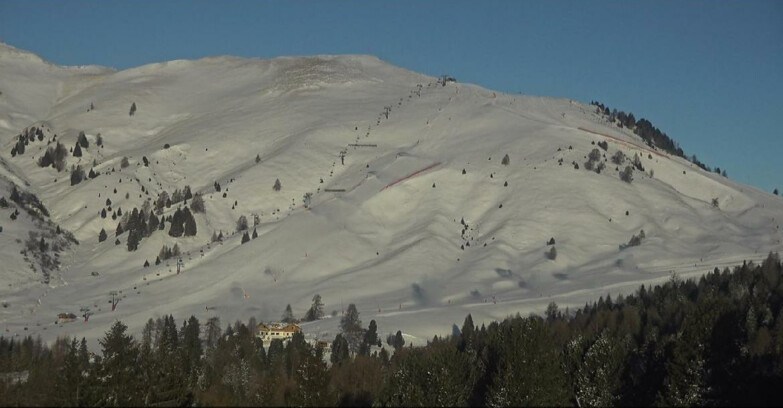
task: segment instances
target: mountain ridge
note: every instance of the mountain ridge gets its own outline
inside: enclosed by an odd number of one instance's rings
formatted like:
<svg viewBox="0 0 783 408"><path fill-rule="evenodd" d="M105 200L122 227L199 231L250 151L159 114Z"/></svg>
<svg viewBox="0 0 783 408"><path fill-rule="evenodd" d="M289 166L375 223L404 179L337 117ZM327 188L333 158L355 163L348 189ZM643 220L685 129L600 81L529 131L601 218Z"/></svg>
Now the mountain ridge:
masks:
<svg viewBox="0 0 783 408"><path fill-rule="evenodd" d="M610 291L668 278L671 272L699 274L706 265L764 256L781 248L778 215L783 208L778 198L700 169L684 159L645 147L637 135L615 126L591 106L574 100L502 94L473 85L418 74L367 56L285 57L268 60L217 57L153 64L103 75L46 72L26 66L6 65L0 80L0 158L8 167L0 175L0 195L7 196L12 183L34 192L49 209L53 221L72 232L81 243L62 252L63 265L48 285L35 284L37 275L17 262L28 230L35 230L35 222L22 215L2 237L10 286L0 290L11 306L0 310L0 322L13 333L37 324L42 335L102 333L107 323L118 317L138 331L152 313L203 316L218 313L225 319L275 320L289 302L297 313L304 311L314 293L322 294L327 309L338 311L355 302L366 320L376 319L383 330L400 329L421 341L446 331L470 312L477 321L501 318L515 312L542 310L553 298L565 306ZM204 197L207 212L194 214L199 233L191 237L170 237L169 225L142 238L137 251L127 251L128 232L113 236L118 222L110 216L121 207L124 214L186 185ZM69 153L63 173L35 163L57 141L72 149L83 131L89 144L78 158ZM87 307L95 313L88 324L51 325L52 315ZM181 247L185 272L177 276L173 259L153 265L162 245ZM42 127L43 137L28 144L25 154L10 156L20 130ZM251 223L258 214L257 238L243 245L235 222L243 214ZM309 334L333 335L337 318L306 324ZM101 174L72 185L69 179L76 164ZM125 291L116 312L105 311L106 295L113 290ZM629 184L618 175L636 156L640 164ZM584 168L594 148L605 169L599 173ZM644 229L641 245L619 249ZM610 157L619 150L629 158L621 165L613 164ZM548 259L548 239L556 238L557 257ZM162 209L162 217L172 216L181 202ZM218 231L226 236L222 243L210 241ZM109 239L98 243L99 230L107 231ZM272 189L276 179L283 183L280 192ZM95 146L100 133L104 147Z"/></svg>

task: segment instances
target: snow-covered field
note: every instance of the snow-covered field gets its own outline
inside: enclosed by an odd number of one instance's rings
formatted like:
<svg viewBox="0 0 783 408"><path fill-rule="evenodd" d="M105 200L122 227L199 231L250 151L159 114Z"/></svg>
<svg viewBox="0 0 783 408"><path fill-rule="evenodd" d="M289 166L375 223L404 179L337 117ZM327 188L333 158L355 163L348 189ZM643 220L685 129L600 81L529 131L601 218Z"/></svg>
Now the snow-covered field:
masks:
<svg viewBox="0 0 783 408"><path fill-rule="evenodd" d="M309 336L333 337L342 309L355 302L365 325L374 318L382 334L401 329L414 344L450 331L470 312L479 325L512 314L542 311L550 301L573 308L606 294L629 293L643 283L665 281L673 271L685 278L780 251L783 200L700 169L686 161L648 148L631 132L606 122L591 106L573 100L503 94L468 84L447 82L394 67L372 56L314 56L263 60L220 57L153 64L119 72L102 67L60 67L0 43L0 196L9 197L12 182L42 199L54 221L81 241L59 255L63 266L46 285L20 253L28 232L38 228L24 210L15 222L8 219L14 208L0 209L0 301L0 329L3 335L39 334L48 341L59 335L86 336L95 342L117 318L138 333L148 318L172 313L176 318L219 316L224 324L239 319L278 320L287 304L302 316L316 293L322 295L328 318L302 326ZM117 221L99 216L108 199L124 212L186 185L204 194L207 214L196 214L198 235L174 239L161 230L142 240L138 251L127 252L125 232L114 245ZM68 155L68 169L75 163L102 175L71 187L69 174L35 164L54 134L70 150L82 130L91 144L79 158ZM607 160L619 149L631 158L638 153L646 172L635 171L633 183L622 182L610 160L601 175L584 169L587 154L603 140L608 142ZM18 134L30 126L43 127L46 139L28 144L25 155L10 156ZM243 245L235 223L240 215L259 217L258 238ZM153 265L162 246L183 248L184 273L177 275L174 260ZM83 306L91 309L90 321L55 324L57 313L78 313ZM618 250L643 228L646 237L640 246ZM556 238L557 259L547 259L548 239ZM111 312L110 291L120 292L117 310ZM215 230L227 235L223 243L209 243ZM313 193L310 208L302 206L305 193ZM101 227L109 233L106 241L97 243ZM271 189L277 178L283 184L280 192ZM99 132L105 147L94 145ZM124 155L131 166L119 166ZM134 101L138 111L128 115ZM511 163L500 163L507 153Z"/></svg>

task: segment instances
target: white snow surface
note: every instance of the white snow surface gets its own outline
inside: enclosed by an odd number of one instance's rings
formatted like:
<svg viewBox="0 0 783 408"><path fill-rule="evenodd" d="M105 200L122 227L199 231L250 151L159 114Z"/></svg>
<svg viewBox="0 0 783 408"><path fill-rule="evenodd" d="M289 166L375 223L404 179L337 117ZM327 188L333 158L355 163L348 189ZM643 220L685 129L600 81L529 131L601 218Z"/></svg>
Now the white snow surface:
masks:
<svg viewBox="0 0 783 408"><path fill-rule="evenodd" d="M648 148L634 133L606 122L588 105L572 100L506 94L452 81L443 86L434 78L392 66L372 56L356 55L247 59L223 56L191 61L177 60L120 71L99 67L60 67L0 42L0 196L9 196L11 182L37 195L51 212L51 220L75 234L80 243L60 255L63 265L55 279L44 285L19 252L28 232L37 228L24 211L16 221L9 220L10 209L0 209L0 301L1 335L85 336L93 343L119 318L138 334L148 318L172 313L177 319L220 317L223 324L254 317L259 321L278 320L287 304L303 316L314 294L321 294L328 317L302 326L307 335L330 339L337 331L341 311L354 302L365 325L375 318L381 334L402 330L414 345L448 333L470 313L479 325L517 313L541 312L551 301L574 308L607 294L630 293L643 283L663 282L674 272L685 278L780 251L783 202L777 197L702 170L684 160ZM144 239L136 252L126 250L126 232L115 247L116 220L99 217L107 197L126 213L163 191L187 186L204 194L207 214L197 214L198 235L176 239L161 230ZM91 143L81 158L68 157L68 162L101 172L100 176L70 187L69 173L36 166L47 141L31 143L23 156L10 157L17 133L36 125L71 148L82 130ZM632 158L638 152L648 174L636 171L631 184L622 181L610 160L601 175L584 169L587 154L605 139L609 144L606 159L619 149ZM258 238L243 245L235 230L237 217L259 215ZM174 260L153 265L162 244L183 248L184 272L177 276ZM88 322L54 323L59 312L76 313L87 305L94 314ZM618 250L643 228L647 236L641 246ZM548 239L555 237L558 256L553 262L545 256ZM110 291L122 291L117 310L110 312ZM228 236L222 244L209 243L214 230ZM311 208L303 208L303 194L312 193ZM97 243L101 227L109 233L107 241ZM103 136L104 148L94 146L97 133ZM121 157L128 156L131 166L120 169ZM276 178L282 182L281 192L271 190ZM128 110L134 101L138 109L132 117ZM505 153L511 164L500 164ZM344 166L339 153L346 149Z"/></svg>

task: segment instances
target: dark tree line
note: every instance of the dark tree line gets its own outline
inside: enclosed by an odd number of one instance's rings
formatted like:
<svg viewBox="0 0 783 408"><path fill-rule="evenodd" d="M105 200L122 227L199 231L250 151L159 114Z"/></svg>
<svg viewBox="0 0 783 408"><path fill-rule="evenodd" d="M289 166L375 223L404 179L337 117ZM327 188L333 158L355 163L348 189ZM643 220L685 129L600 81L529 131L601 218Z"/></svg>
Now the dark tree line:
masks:
<svg viewBox="0 0 783 408"><path fill-rule="evenodd" d="M298 332L287 345L275 339L266 350L255 334L255 323L229 325L223 330L217 317L202 325L193 316L178 327L171 316L148 321L140 340L128 335L122 322L116 322L101 340L101 354L90 361L84 340L58 339L51 347L33 338L0 338L0 405L246 405L457 406L522 406L777 405L783 377L783 270L778 255L772 254L761 264L746 263L731 270L715 270L696 280L682 281L675 276L662 286L643 286L629 297L604 297L573 312L551 303L544 316L515 317L477 327L469 315L450 337L435 337L425 347L398 347L392 356L385 348L371 353L365 345L360 353L352 351L349 338L360 323L357 313L343 319L343 332L334 339L328 364L321 347L313 347ZM374 320L364 332L364 345L378 341ZM389 342L404 341L399 331Z"/></svg>
<svg viewBox="0 0 783 408"><path fill-rule="evenodd" d="M627 113L614 109L610 110L609 107L596 101L592 101L591 105L596 106L596 112L607 116L611 121L615 121L620 128L625 127L633 130L634 133L642 138L649 146L661 149L669 153L686 159L706 171L712 171L707 165L702 162L694 155L690 157L686 156L679 144L672 139L665 133L661 131L648 120L643 118L636 120L635 116L631 113Z"/></svg>

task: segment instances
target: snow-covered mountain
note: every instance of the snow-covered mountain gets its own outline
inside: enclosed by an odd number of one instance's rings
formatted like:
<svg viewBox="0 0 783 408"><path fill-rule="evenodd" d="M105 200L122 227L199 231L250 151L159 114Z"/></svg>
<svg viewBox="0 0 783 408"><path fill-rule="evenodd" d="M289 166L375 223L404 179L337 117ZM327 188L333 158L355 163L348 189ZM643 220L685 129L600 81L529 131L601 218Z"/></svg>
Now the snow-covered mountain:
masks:
<svg viewBox="0 0 783 408"><path fill-rule="evenodd" d="M181 319L193 314L202 321L217 314L224 322L279 319L287 303L301 316L317 292L324 300L327 318L302 326L309 335L334 335L341 310L355 302L365 323L375 318L382 333L402 329L414 343L448 332L469 313L479 322L543 309L549 302L576 306L601 295L629 292L643 283L668 279L673 271L683 277L765 256L782 248L779 226L783 203L779 198L701 169L684 160L649 147L630 131L609 123L589 105L571 100L505 94L407 71L366 55L275 58L268 60L221 57L153 64L122 71L99 67L59 67L28 53L0 43L0 195L9 198L13 187L36 196L49 212L38 221L22 208L14 221L9 218L21 205L11 200L0 212L0 301L0 329L6 334L76 335L97 338L118 318L138 332L149 317L170 313ZM126 213L186 185L203 196L207 212L195 214L198 234L174 239L164 229L142 239L137 251L127 251L127 231L115 238L117 209ZM62 244L59 265L46 280L33 250L21 255L31 230L35 237L72 234L80 244ZM89 144L78 158L68 153L63 172L36 163L58 141L71 150L83 131ZM154 265L162 245L182 249L183 273L177 275L174 258ZM92 314L88 322L54 323L58 313L75 313L87 306ZM235 223L244 214L259 235L243 245ZM71 167L77 165L100 174L71 186ZM584 169L591 150L599 149L602 173ZM637 155L640 162L630 183L621 180L620 173ZM32 134L23 154L11 154L25 130ZM644 230L641 245L619 249ZM629 157L621 166L611 161L617 150ZM117 291L121 301L112 313L110 291ZM172 216L181 202L164 209L164 216ZM212 235L223 231L223 243L211 242ZM99 230L106 229L109 238L98 243ZM557 257L547 257L554 237ZM281 191L271 188L279 178Z"/></svg>

